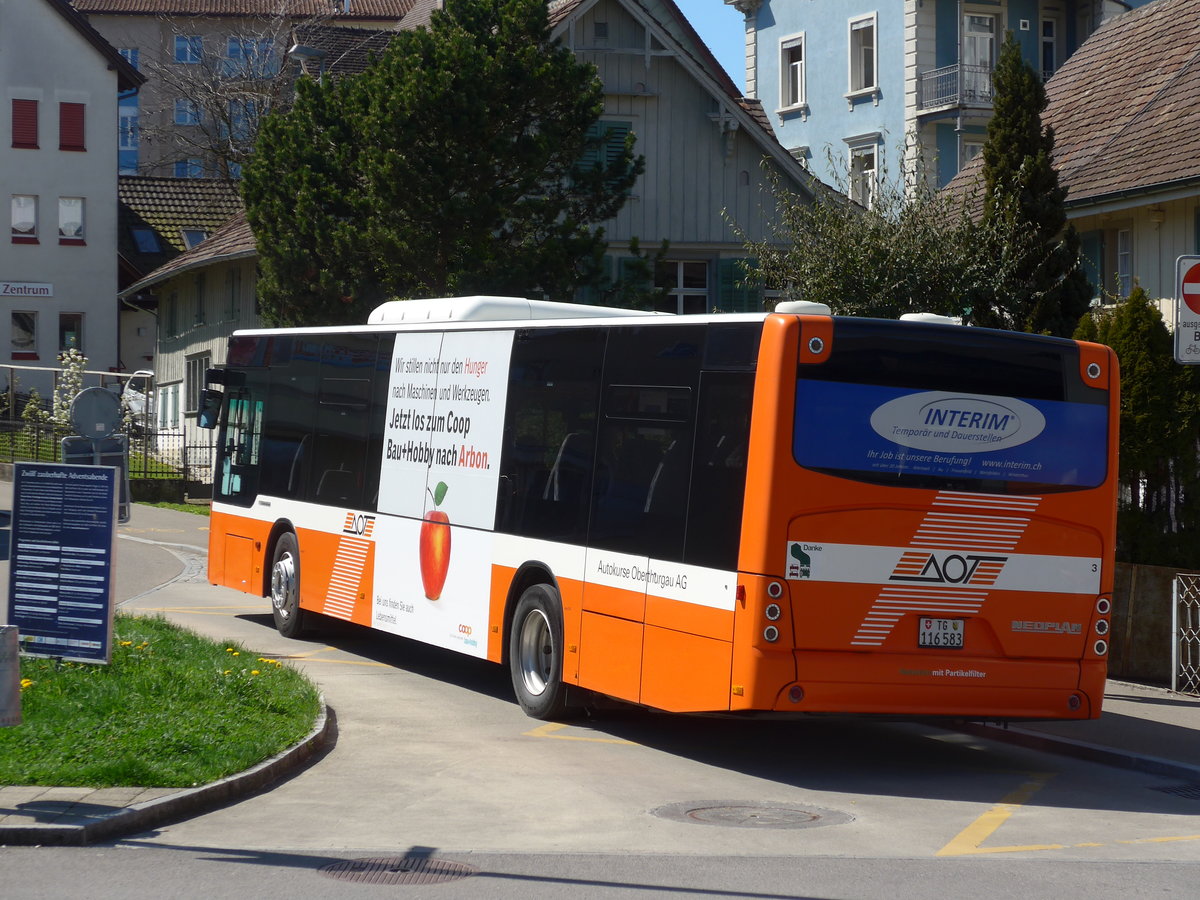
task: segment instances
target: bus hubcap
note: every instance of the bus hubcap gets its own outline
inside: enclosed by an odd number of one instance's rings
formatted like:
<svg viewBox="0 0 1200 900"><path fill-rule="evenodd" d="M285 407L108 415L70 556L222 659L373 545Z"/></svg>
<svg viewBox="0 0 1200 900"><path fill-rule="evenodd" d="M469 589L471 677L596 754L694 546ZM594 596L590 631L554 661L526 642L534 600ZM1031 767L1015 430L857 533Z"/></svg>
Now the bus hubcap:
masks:
<svg viewBox="0 0 1200 900"><path fill-rule="evenodd" d="M272 581L271 592L273 604L278 612L285 617L290 614L290 602L294 594L294 565L291 555L286 555L277 561L272 570Z"/></svg>
<svg viewBox="0 0 1200 900"><path fill-rule="evenodd" d="M532 695L539 695L546 690L547 684L551 669L553 653L552 637L548 620L542 610L533 610L526 617L522 625L519 647L521 676L526 688Z"/></svg>

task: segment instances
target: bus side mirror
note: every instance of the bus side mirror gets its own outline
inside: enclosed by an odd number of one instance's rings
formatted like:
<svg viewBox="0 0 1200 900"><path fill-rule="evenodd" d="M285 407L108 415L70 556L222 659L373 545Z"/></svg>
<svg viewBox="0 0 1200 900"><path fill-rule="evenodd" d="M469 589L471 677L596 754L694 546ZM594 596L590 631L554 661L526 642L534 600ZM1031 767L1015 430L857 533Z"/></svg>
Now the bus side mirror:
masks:
<svg viewBox="0 0 1200 900"><path fill-rule="evenodd" d="M205 388L201 393L200 400L200 407L197 419L197 424L200 428L213 429L217 427L224 396L222 392Z"/></svg>

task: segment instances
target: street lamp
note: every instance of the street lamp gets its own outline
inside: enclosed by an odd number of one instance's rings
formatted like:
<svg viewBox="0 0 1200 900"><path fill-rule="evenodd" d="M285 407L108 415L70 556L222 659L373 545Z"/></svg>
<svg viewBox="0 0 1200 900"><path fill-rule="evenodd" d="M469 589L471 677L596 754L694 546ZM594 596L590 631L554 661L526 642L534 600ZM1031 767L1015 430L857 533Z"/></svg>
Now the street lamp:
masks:
<svg viewBox="0 0 1200 900"><path fill-rule="evenodd" d="M288 57L299 61L304 74L308 74L307 64L312 61L317 61L319 66L318 82L322 84L325 71L325 61L328 55L328 51L320 48L301 44L294 44L287 52Z"/></svg>

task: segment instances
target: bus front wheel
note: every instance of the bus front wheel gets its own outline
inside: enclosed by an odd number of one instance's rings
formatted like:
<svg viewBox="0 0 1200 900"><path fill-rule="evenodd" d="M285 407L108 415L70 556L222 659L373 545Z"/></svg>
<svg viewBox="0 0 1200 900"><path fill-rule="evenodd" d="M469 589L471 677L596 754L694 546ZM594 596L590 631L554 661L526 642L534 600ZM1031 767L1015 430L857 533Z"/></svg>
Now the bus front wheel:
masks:
<svg viewBox="0 0 1200 900"><path fill-rule="evenodd" d="M281 534L276 544L271 569L271 587L270 592L274 622L277 629L283 637L298 638L304 633L304 617L300 605L300 564L297 539L292 532Z"/></svg>
<svg viewBox="0 0 1200 900"><path fill-rule="evenodd" d="M563 662L563 632L561 604L557 589L545 584L537 584L526 589L517 603L510 635L509 658L511 677L518 702L527 715L540 719L553 719L561 716L568 710L567 687L562 680Z"/></svg>

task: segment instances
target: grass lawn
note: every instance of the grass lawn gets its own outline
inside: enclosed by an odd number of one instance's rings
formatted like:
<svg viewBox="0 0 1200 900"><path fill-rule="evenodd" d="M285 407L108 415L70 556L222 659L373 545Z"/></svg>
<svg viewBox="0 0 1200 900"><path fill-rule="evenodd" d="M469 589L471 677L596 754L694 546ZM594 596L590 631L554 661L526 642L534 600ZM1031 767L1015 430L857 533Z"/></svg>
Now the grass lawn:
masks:
<svg viewBox="0 0 1200 900"><path fill-rule="evenodd" d="M235 643L215 643L160 619L117 615L110 666L25 657L21 661L22 726L0 729L0 785L191 787L242 771L298 742L311 731L319 711L318 689L295 669L258 655Z"/></svg>
<svg viewBox="0 0 1200 900"><path fill-rule="evenodd" d="M164 509L169 509L204 516L209 516L211 511L209 503L200 504L198 503L179 503L163 501L164 502L138 502L137 505L142 506L147 506Z"/></svg>

